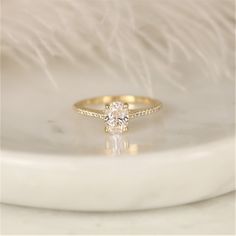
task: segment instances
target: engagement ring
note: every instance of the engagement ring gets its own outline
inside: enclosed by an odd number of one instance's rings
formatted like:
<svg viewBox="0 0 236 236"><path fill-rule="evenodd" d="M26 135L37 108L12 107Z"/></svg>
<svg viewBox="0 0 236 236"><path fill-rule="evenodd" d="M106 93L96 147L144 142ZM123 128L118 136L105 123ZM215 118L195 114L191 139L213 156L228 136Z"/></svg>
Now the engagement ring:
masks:
<svg viewBox="0 0 236 236"><path fill-rule="evenodd" d="M136 96L127 95L125 96L104 96L87 99L79 101L74 104L74 107L77 112L82 115L100 118L100 119L104 120L105 126L105 131L111 133L122 133L128 130L128 124L130 119L137 118L141 116L149 115L153 113L158 111L161 107L161 102L155 99L149 98L150 97ZM97 109L100 105L101 109Z"/></svg>

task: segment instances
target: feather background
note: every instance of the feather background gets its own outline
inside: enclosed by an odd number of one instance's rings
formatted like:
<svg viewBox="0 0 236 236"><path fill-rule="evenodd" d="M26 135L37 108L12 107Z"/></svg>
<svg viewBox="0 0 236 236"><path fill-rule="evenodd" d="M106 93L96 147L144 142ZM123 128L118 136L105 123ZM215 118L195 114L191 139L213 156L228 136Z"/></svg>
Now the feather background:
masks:
<svg viewBox="0 0 236 236"><path fill-rule="evenodd" d="M2 56L21 65L25 68L37 65L50 76L50 62L59 58L81 69L89 69L103 68L111 74L115 74L122 70L127 74L127 78L142 82L150 87L151 79L150 69L156 71L158 77L166 80L172 85L184 90L183 82L186 78L177 64L181 55L187 63L193 63L203 71L205 76L212 79L233 78L234 58L234 0L229 0L103 0L2 0Z"/></svg>

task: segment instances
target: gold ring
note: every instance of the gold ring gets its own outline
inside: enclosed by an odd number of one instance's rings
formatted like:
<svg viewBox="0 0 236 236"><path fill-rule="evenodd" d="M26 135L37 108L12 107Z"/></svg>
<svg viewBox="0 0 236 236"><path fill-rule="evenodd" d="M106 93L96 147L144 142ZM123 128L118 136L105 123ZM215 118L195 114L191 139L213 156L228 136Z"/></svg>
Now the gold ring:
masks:
<svg viewBox="0 0 236 236"><path fill-rule="evenodd" d="M105 126L105 131L111 133L121 133L128 130L128 126L129 120L135 118L142 116L149 115L153 113L158 111L161 107L161 102L157 100L148 97L138 96L124 95L126 96L103 96L92 98L87 99L79 101L74 104L74 108L76 112L82 115L94 117L104 120ZM104 106L100 109L94 107Z"/></svg>

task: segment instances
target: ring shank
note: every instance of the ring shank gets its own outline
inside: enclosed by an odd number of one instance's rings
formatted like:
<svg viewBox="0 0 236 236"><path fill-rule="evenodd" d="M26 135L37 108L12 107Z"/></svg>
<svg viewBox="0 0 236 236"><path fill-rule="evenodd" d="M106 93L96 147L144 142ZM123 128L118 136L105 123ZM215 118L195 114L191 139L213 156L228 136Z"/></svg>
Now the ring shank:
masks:
<svg viewBox="0 0 236 236"><path fill-rule="evenodd" d="M74 104L74 107L76 111L80 114L88 116L98 117L99 118L104 119L104 112L103 110L95 109L90 108L89 106L94 105L102 105L109 104L113 102L118 101L125 103L137 105L145 105L144 107L137 109L129 109L129 118L133 118L141 116L148 115L159 110L161 106L161 102L155 99L153 99L148 97L140 96L124 95L122 96L104 96L96 97L79 101Z"/></svg>

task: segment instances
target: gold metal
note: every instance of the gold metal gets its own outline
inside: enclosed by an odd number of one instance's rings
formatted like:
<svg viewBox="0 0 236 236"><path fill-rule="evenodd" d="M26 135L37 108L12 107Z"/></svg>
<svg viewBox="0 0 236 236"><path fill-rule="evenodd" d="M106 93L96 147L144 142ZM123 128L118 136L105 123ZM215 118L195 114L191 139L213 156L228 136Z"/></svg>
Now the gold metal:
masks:
<svg viewBox="0 0 236 236"><path fill-rule="evenodd" d="M129 108L129 105L126 101L124 104L124 108Z"/></svg>
<svg viewBox="0 0 236 236"><path fill-rule="evenodd" d="M152 114L152 113L156 112L160 109L162 105L160 101L148 97L138 96L126 95L122 95L124 96L102 96L83 100L79 101L74 104L74 108L79 114L87 116L96 117L104 120L105 116L104 111L103 109L97 109L91 108L91 106L102 105L106 107L107 108L109 108L109 104L113 102L119 101L122 102L128 107L142 106L141 108L131 109L129 107L129 119L137 118L138 117Z"/></svg>

